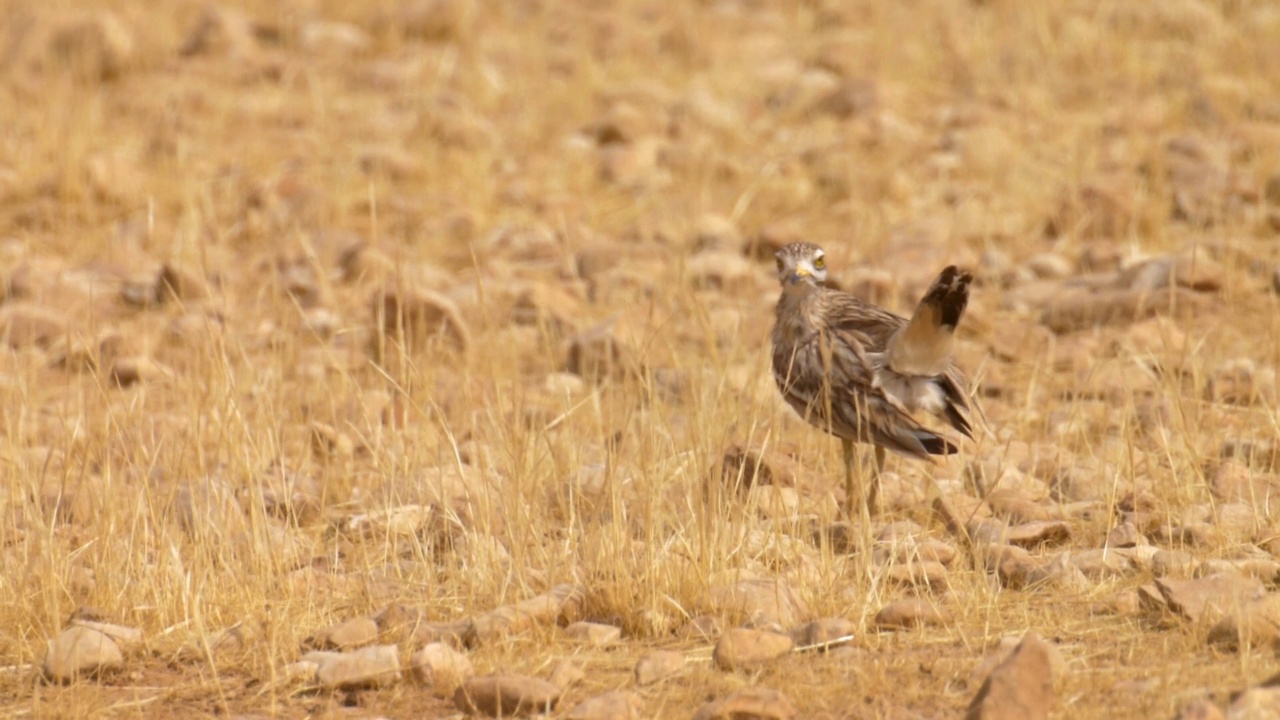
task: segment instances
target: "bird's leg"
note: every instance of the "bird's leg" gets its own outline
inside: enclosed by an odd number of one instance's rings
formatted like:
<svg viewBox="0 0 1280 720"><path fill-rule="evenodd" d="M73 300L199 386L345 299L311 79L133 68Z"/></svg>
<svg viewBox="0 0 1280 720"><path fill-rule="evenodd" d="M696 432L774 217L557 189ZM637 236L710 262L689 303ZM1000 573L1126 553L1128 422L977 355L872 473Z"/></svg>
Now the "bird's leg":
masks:
<svg viewBox="0 0 1280 720"><path fill-rule="evenodd" d="M881 479L886 460L886 450L878 445L874 445L874 451L875 463L869 490L867 497L867 507L869 515L874 515L878 513L878 497Z"/></svg>
<svg viewBox="0 0 1280 720"><path fill-rule="evenodd" d="M845 515L849 521L853 522L855 518L854 509L855 498L861 499L861 492L855 492L854 468L855 456L854 444L852 440L841 438L845 471L845 488L846 492L845 507Z"/></svg>

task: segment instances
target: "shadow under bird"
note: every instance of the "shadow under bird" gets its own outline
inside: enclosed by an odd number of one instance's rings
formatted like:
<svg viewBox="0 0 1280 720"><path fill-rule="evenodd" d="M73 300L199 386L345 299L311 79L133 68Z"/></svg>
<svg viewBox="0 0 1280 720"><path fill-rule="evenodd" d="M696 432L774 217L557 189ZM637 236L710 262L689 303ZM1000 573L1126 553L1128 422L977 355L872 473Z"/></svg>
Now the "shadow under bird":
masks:
<svg viewBox="0 0 1280 720"><path fill-rule="evenodd" d="M967 380L952 358L954 333L966 307L972 274L948 265L929 288L909 320L849 294L824 286L827 274L824 250L812 243L792 243L775 255L782 291L776 307L776 320L772 335L772 367L778 387L788 404L811 424L841 438L845 465L846 513L852 520L855 497L862 497L867 515L875 512L886 449L906 457L932 461L932 456L956 454L958 446L916 420L913 413L924 411L938 417L965 436L972 438L970 407L966 392ZM865 494L855 487L854 442L874 445L875 465L869 490Z"/></svg>

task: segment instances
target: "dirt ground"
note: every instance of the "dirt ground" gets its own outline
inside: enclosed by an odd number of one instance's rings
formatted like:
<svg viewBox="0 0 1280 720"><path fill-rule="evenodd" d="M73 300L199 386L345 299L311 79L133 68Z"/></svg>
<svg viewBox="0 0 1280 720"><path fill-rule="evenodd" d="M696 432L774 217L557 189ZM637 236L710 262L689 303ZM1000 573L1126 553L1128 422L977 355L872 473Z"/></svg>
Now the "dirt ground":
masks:
<svg viewBox="0 0 1280 720"><path fill-rule="evenodd" d="M476 671L545 677L566 658L584 671L560 696L557 716L608 690L633 691L646 717L691 717L703 703L751 687L779 689L803 718L959 717L984 679L974 671L1008 639L1034 631L1058 647L1052 718L1168 718L1197 698L1226 709L1234 694L1275 674L1278 619L1248 642L1223 642L1216 624L1246 611L1238 597L1204 611L1184 608L1168 585L1222 573L1251 578L1269 600L1280 572L1280 449L1276 371L1280 352L1280 7L1252 2L896 2L328 0L152 3L56 0L0 3L0 592L0 712L5 717L461 717L449 685L413 679L409 659L434 624L471 621L464 652ZM839 443L798 419L780 400L769 370L769 335L778 288L772 252L793 239L821 244L840 287L906 314L941 267L956 262L977 275L957 352L986 416L984 433L935 465L890 459L874 554L828 542L843 494ZM694 618L784 630L821 617L851 621L852 641L735 672L716 668L710 638L688 631ZM377 618L376 642L398 647L406 677L369 689L329 689L297 663L340 622ZM141 631L109 671L63 684L41 679L47 648L75 615ZM569 606L486 633L482 620L563 586L577 593ZM917 596L940 612L937 622L898 630L876 619L886 604ZM684 671L653 686L635 683L636 660L655 648L685 654ZM578 619L621 627L621 640L594 646L563 628ZM726 602L726 589L766 586L777 592ZM963 509L963 528L948 524L942 506Z"/></svg>

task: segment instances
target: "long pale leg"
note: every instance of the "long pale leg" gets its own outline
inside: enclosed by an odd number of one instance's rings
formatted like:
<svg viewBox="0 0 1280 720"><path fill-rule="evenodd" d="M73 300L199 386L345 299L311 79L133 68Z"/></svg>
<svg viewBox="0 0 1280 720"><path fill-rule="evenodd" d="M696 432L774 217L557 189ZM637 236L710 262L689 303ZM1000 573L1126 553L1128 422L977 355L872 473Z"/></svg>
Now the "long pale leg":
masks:
<svg viewBox="0 0 1280 720"><path fill-rule="evenodd" d="M886 460L886 450L877 444L874 448L875 464L869 490L867 497L867 508L869 515L873 516L878 514L878 497L880 488L881 476L883 472Z"/></svg>
<svg viewBox="0 0 1280 720"><path fill-rule="evenodd" d="M852 440L841 438L845 469L845 488L846 492L845 505L845 515L850 522L854 522L855 516L854 512L855 502L861 501L863 494L859 491L855 491L854 454L854 444Z"/></svg>

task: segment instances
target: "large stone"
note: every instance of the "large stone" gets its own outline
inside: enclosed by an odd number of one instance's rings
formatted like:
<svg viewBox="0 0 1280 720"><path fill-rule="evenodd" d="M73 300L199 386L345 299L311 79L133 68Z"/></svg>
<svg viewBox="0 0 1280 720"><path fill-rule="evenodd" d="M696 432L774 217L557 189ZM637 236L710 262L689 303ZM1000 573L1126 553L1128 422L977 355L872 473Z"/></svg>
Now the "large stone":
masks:
<svg viewBox="0 0 1280 720"><path fill-rule="evenodd" d="M59 682L68 682L80 677L93 677L109 671L117 670L123 665L123 656L116 642L107 634L85 626L73 625L65 630L49 643L42 667L44 675L51 680Z"/></svg>
<svg viewBox="0 0 1280 720"><path fill-rule="evenodd" d="M401 665L397 647L393 645L379 645L342 653L323 652L311 653L301 659L314 658L317 664L316 679L322 687L340 689L352 689L385 686L399 681L401 677Z"/></svg>
<svg viewBox="0 0 1280 720"><path fill-rule="evenodd" d="M794 646L791 636L767 631L744 628L734 628L724 633L716 644L713 654L713 659L717 666L723 669L737 669L761 665L790 653Z"/></svg>
<svg viewBox="0 0 1280 720"><path fill-rule="evenodd" d="M411 675L416 682L430 688L433 693L441 697L450 697L462 683L474 676L474 670L470 659L464 654L444 643L436 642L424 646L412 655L409 662Z"/></svg>
<svg viewBox="0 0 1280 720"><path fill-rule="evenodd" d="M645 686L654 684L683 672L686 665L685 657L681 653L661 650L653 650L644 654L636 664L634 672L636 684L640 686Z"/></svg>
<svg viewBox="0 0 1280 720"><path fill-rule="evenodd" d="M737 582L712 588L710 595L711 603L716 611L742 617L756 625L776 624L786 628L811 619L811 610L784 579L745 579Z"/></svg>
<svg viewBox="0 0 1280 720"><path fill-rule="evenodd" d="M495 717L544 713L553 710L560 697L561 689L550 682L532 677L512 674L508 675L491 675L471 678L458 688L454 696L455 703L459 710L470 713L478 713Z"/></svg>
<svg viewBox="0 0 1280 720"><path fill-rule="evenodd" d="M1160 577L1154 582L1170 610L1193 622L1215 622L1228 613L1249 601L1262 597L1264 589L1259 581L1234 573L1219 573L1195 579L1183 581Z"/></svg>
<svg viewBox="0 0 1280 720"><path fill-rule="evenodd" d="M995 669L983 684L969 705L966 715L967 720L1035 720L1047 718L1053 704L1053 681L1051 668L1050 647L1033 632L1029 632L1010 656Z"/></svg>
<svg viewBox="0 0 1280 720"><path fill-rule="evenodd" d="M1280 594L1272 593L1244 603L1236 608L1228 609L1226 614L1209 630L1208 643L1226 646L1231 649L1244 649L1252 647L1264 647L1268 649L1280 649Z"/></svg>

